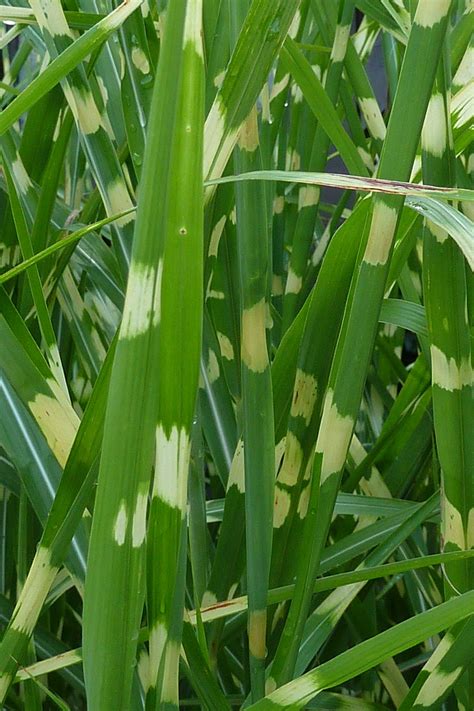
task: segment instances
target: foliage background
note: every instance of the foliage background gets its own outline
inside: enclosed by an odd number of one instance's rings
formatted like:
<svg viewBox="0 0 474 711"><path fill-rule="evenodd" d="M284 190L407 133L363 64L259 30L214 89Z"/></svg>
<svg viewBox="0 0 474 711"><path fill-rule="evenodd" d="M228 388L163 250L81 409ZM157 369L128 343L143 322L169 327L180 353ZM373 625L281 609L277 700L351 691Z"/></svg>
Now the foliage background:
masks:
<svg viewBox="0 0 474 711"><path fill-rule="evenodd" d="M0 697L4 709L170 710L179 708L228 709L470 709L474 708L473 625L474 464L472 346L473 248L474 6L472 0L133 0L118 5L106 0L35 0L0 5L0 527Z"/></svg>

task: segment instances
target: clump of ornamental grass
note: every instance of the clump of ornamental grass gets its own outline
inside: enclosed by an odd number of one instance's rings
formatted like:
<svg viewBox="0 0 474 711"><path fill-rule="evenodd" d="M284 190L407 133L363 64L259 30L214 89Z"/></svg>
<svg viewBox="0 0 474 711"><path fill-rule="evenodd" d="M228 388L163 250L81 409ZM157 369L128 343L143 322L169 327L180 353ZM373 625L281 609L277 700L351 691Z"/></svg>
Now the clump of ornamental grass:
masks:
<svg viewBox="0 0 474 711"><path fill-rule="evenodd" d="M122 2L33 0L0 6L0 500L0 706L10 710L169 711L180 708L266 711L309 708L372 711L474 708L474 523L472 313L474 250L473 199L473 4L471 0L133 0Z"/></svg>

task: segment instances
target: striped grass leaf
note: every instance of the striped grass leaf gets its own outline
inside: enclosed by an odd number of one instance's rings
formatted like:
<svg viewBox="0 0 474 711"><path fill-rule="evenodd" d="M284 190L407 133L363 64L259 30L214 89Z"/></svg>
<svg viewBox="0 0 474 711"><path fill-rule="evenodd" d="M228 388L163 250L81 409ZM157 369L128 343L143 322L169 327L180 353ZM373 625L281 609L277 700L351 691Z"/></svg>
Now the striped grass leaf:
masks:
<svg viewBox="0 0 474 711"><path fill-rule="evenodd" d="M224 486L227 485L231 464L237 441L237 427L235 410L229 383L230 379L225 369L225 362L233 359L235 352L233 345L228 343L225 334L213 328L210 315L205 313L203 328L203 344L201 362L201 375L199 399L202 415L202 425L207 444L210 450L217 473Z"/></svg>
<svg viewBox="0 0 474 711"><path fill-rule="evenodd" d="M34 13L30 8L24 7L1 5L1 19L17 23L17 24L36 25L37 21ZM79 12L65 10L65 14L69 25L75 29L88 29L102 18L101 15Z"/></svg>
<svg viewBox="0 0 474 711"><path fill-rule="evenodd" d="M88 66L88 73L91 80L91 86L96 100L101 107L103 115L108 119L114 138L118 145L122 145L125 137L125 125L124 114L121 110L121 85L124 80L120 52L117 41L110 41L105 43L101 51L93 58L93 75ZM78 4L78 9L87 12L99 14L101 5L94 0L82 0ZM124 31L122 27L134 25L138 13L134 12L118 30L118 36Z"/></svg>
<svg viewBox="0 0 474 711"><path fill-rule="evenodd" d="M306 467L306 459L301 455L299 463L295 466L293 450L290 445L293 441L300 449L295 433L290 429L285 442L286 422L294 398L304 394L303 403L308 403L305 387L308 380L312 382L313 372L306 362L300 372L308 372L308 377L298 379L295 393L303 387L303 393L291 394L297 373L297 367L299 339L296 326L300 329L305 325L306 314L302 313L300 319L295 322L282 341L272 369L275 423L275 457L285 455L277 478L273 514L274 540L275 551L271 577L273 583L279 581L280 569L291 516L285 526L285 520L289 514L295 515L298 504L300 487L296 487L295 495L290 498L290 490L297 482L298 476L300 484ZM317 323L320 329L324 315L320 308L326 300L320 294L330 293L339 297L339 290L345 295L357 249L357 240L352 238L350 250L345 243L346 236L353 224L356 228L364 223L365 213L363 206L351 221L351 226L341 228L339 239L335 239L325 267L325 279L321 279L309 306L312 326L308 326L307 346L309 355L314 353L310 345ZM226 598L231 585L237 581L227 577L232 569L227 565L225 575L222 575L222 566L217 565L217 556L222 545L223 556L227 555L231 544L237 551L236 521L239 517L238 510L243 507L242 464L242 449L240 443L236 450L231 468L221 537L228 530L229 539L220 538L217 549L215 582L211 573L209 592L202 604L210 604L210 600L217 601ZM298 436L307 435L307 414L302 417L296 407L293 414L294 428L298 422L301 430ZM327 324L333 341L337 334L337 321L334 310ZM319 368L323 371L317 378L322 380L323 373L327 374L326 360L318 359ZM339 272L336 277L334 264L339 264ZM308 406L316 405L310 397ZM325 336L329 339L329 333L324 330ZM292 373L292 378L288 378L288 372ZM354 230L354 238L358 230Z"/></svg>
<svg viewBox="0 0 474 711"><path fill-rule="evenodd" d="M357 175L365 175L367 169L356 147L344 129L330 98L326 94L320 81L314 73L309 64L291 37L287 37L281 55L287 69L293 76L300 87L306 100L322 127L338 150L350 173Z"/></svg>
<svg viewBox="0 0 474 711"><path fill-rule="evenodd" d="M262 183L257 195L249 193L249 187L244 184L236 192L236 208L241 298L241 363L243 431L242 443L244 456L247 559L247 569L249 597L249 618L248 625L250 664L252 680L252 697L255 701L264 695L266 644L266 604L268 580L270 570L273 506L274 470L275 464L273 406L270 363L267 342L267 333L270 306L269 291L271 268L269 261L269 246L264 237L268 232L266 221L265 190ZM239 171L260 165L257 113L254 107L242 126L235 161ZM254 229L263 236L255 248ZM259 539L258 548L253 542Z"/></svg>
<svg viewBox="0 0 474 711"><path fill-rule="evenodd" d="M473 12L471 0L306 0L272 3L267 0L182 0L112 6L81 0L74 10L59 2L34 1L33 8L0 7L0 80L0 282L0 619L6 630L0 642L1 697L4 707L36 711L42 704L103 709L270 707L284 693L286 707L378 709L470 706L470 613L446 620L446 633L423 627L427 611L436 622L444 596L454 609L469 593L472 552L469 537L469 387L447 389L470 358L464 343L472 326L472 164L470 107ZM129 209L109 204L110 177L119 178ZM262 371L247 367L254 344L266 363ZM191 33L185 30L187 10L200 16ZM183 40L189 34L200 48L192 57ZM383 633L389 642L377 656L371 653ZM255 323L247 317L261 301L265 307ZM79 92L89 111L77 112ZM398 641L414 646L399 654Z"/></svg>
<svg viewBox="0 0 474 711"><path fill-rule="evenodd" d="M206 180L206 185L221 184L251 180L275 180L293 183L300 183L369 192L400 196L412 196L416 198L435 198L439 200L461 200L469 202L474 200L474 191L470 189L428 185L419 185L396 179L372 178L326 173L307 173L303 171L261 171L251 171L241 175L225 176L219 179Z"/></svg>
<svg viewBox="0 0 474 711"><path fill-rule="evenodd" d="M52 326L44 297L37 267L33 267L28 276L30 288L43 340L47 347L49 365L58 384L67 392L67 389L55 335ZM4 163L4 169L6 173L11 205L20 246L24 259L32 256L33 251L26 220L18 194L8 167Z"/></svg>
<svg viewBox="0 0 474 711"><path fill-rule="evenodd" d="M174 292L173 280L184 258L199 284L202 277L199 256L202 246L199 187L202 176L199 152L186 147L200 142L200 75L202 63L200 44L200 2L176 3L169 10L149 117L151 129L142 174L142 187L132 261L119 340L111 378L111 394L106 417L100 475L92 529L85 603L85 668L90 708L128 708L132 666L143 599L146 512L152 462L156 442L155 478L150 516L148 610L150 629L150 686L148 697L152 706L177 703L177 668L182 617L182 601L174 599L173 572L180 569L179 558L184 545L182 532L189 452L190 430L196 395L201 318L199 304L194 301L195 281L184 282L180 294ZM106 649L98 640L108 638L117 625L114 616L105 619L102 614L104 588L110 592L110 611L126 593L129 611L113 648ZM176 178L185 167L195 199L178 199L174 189ZM189 379L185 398L175 401L170 375ZM157 223L151 219L154 209L154 187L157 182L166 187ZM146 408L142 408L147 375L154 374L154 392L159 391L161 398L145 398ZM163 551L160 526L174 531L171 544ZM120 486L115 463L118 445L123 450ZM180 334L190 326L194 334L188 334L188 348L183 350ZM187 319L188 310L180 310L180 301L187 296L193 299ZM181 67L177 84L170 74L170 67ZM97 664L104 667L105 678L96 677ZM160 373L155 373L154 360L160 357ZM103 531L107 531L112 548L105 544ZM96 655L107 654L106 666ZM162 102L163 85L167 92L167 103ZM133 400L136 413L126 412ZM125 424L129 428L126 440L122 435ZM131 576L135 582L132 590L128 584ZM144 394L137 399L137 386ZM109 587L112 574L117 582ZM122 681L117 687L117 673Z"/></svg>
<svg viewBox="0 0 474 711"><path fill-rule="evenodd" d="M2 134L26 111L39 99L57 84L74 68L92 52L102 45L105 40L115 31L139 5L138 0L131 2L124 3L72 43L67 46L61 54L53 59L50 65L29 84L0 114L0 134Z"/></svg>
<svg viewBox="0 0 474 711"><path fill-rule="evenodd" d="M474 623L472 617L460 626L455 634L453 629L447 632L418 675L399 708L405 711L412 709L419 711L426 708L435 709L440 708L453 686L460 678L471 657L470 643ZM465 695L461 699L461 703L465 699L469 703Z"/></svg>
<svg viewBox="0 0 474 711"><path fill-rule="evenodd" d="M153 45L148 44L146 28L146 20L141 12L134 12L119 30L120 46L115 63L115 72L119 67L120 75L121 101L126 134L130 153L136 175L140 176L144 155L146 135L146 127L149 113L156 61L152 52ZM114 113L122 115L120 111L114 110L114 106L110 104L108 110L111 119ZM119 139L118 142L121 146L123 141Z"/></svg>
<svg viewBox="0 0 474 711"><path fill-rule="evenodd" d="M284 333L293 319L293 315L297 305L305 273L313 231L313 227L318 209L320 191L318 187L306 186L299 189L298 198L298 216L294 233L290 258L283 305L283 319L282 328ZM351 0L339 3L339 16L324 88L324 93L336 106L349 36L354 6ZM315 131L308 164L310 172L318 172L324 169L330 144L329 136L319 122Z"/></svg>
<svg viewBox="0 0 474 711"><path fill-rule="evenodd" d="M270 688L287 680L292 673L301 636L301 621L306 615L310 598L310 589L305 580L313 578L319 562L317 549L321 550L328 529L343 466L360 402L388 269L390 255L402 202L397 196L375 198L363 259L357 276L351 287L351 292L335 353L323 408L317 442L308 516L304 534L308 541L314 541L317 526L317 541L308 564L302 562L298 580L302 589L298 605L292 604L268 683ZM400 87L393 107L378 173L382 179L408 179L421 131L424 112L428 101L447 24L450 2L430 4L421 0L407 46L400 82ZM418 100L415 109L411 97L415 87L402 82L404 72L411 75L420 51L431 52L432 57L416 88ZM402 127L402 116L409 106L412 111L411 135L404 133L405 152L401 155L398 149Z"/></svg>
<svg viewBox="0 0 474 711"><path fill-rule="evenodd" d="M265 695L265 670L267 627L267 595L271 558L273 493L275 472L273 402L267 330L270 323L270 301L271 249L265 237L269 234L267 222L266 187L263 183L253 196L245 184L236 189L236 228L240 289L241 381L243 426L242 434L245 492L245 528L247 583L249 599L248 630L249 660L252 699L256 701ZM234 164L237 172L261 168L262 162L257 109L254 105L242 125L234 157ZM246 2L230 10L231 27L237 37L245 19ZM254 230L263 237L255 244ZM259 538L259 547L253 544Z"/></svg>
<svg viewBox="0 0 474 711"><path fill-rule="evenodd" d="M0 285L14 278L34 265L40 262L56 252L69 246L74 244L83 237L98 230L116 220L127 215L129 211L125 213L119 213L110 217L105 218L89 225L73 230L69 237L64 237L59 241L52 244L39 252L24 260L19 264L0 275ZM135 211L135 208L130 208L130 211Z"/></svg>
<svg viewBox="0 0 474 711"><path fill-rule="evenodd" d="M418 615L416 627L409 619L391 628L345 652L299 678L284 685L259 702L249 707L256 710L260 709L264 711L284 708L296 711L303 708L307 702L321 691L334 686L373 667L388 657L401 652L429 636L435 634L472 615L473 609L474 595L471 591Z"/></svg>
<svg viewBox="0 0 474 711"><path fill-rule="evenodd" d="M59 473L55 482L57 492L47 518L39 547L20 596L0 646L1 673L2 685L1 690L3 699L23 657L28 641L36 624L49 590L59 568L64 561L68 549L90 497L97 473L94 464L97 458L102 435L101 425L105 408L107 390L114 350L111 349L100 375L95 389L68 456L60 482ZM78 538L76 534L73 550L76 554L72 561L74 574L83 582L86 565L86 549L83 538ZM34 448L30 454L33 460L41 456L41 447L31 441L33 432L30 424L30 442ZM46 460L43 471L52 470L54 462ZM85 479L81 478L81 471L89 472ZM34 505L34 494L30 496Z"/></svg>
<svg viewBox="0 0 474 711"><path fill-rule="evenodd" d="M128 189L110 137L107 132L103 117L103 106L94 95L91 82L83 66L79 66L70 69L63 87L64 94L75 120L86 154L89 154L89 160L94 167L95 176L107 213L111 214L128 209L132 204ZM74 39L63 12L60 0L56 0L51 8L48 3L33 2L32 6L50 56L55 57L73 44ZM124 272L126 272L130 256L130 243L133 232L133 216L129 215L121 220L121 224L116 223L116 244L117 256Z"/></svg>
<svg viewBox="0 0 474 711"><path fill-rule="evenodd" d="M435 433L442 474L443 487L442 504L442 527L445 550L469 548L473 500L472 489L474 453L468 431L474 417L472 359L468 320L466 268L463 255L456 244L446 238L446 232L427 219L424 232L424 285L430 345ZM446 87L449 72L446 53L441 60L437 79L431 98L422 136L423 162L423 178L436 184L451 184L455 179L455 168L451 127L447 119L449 112L449 97ZM471 589L474 581L474 567L468 563L464 565L448 565L445 570L446 597ZM470 664L461 684L469 704L474 701L473 669ZM449 422L449 431L446 427L446 418Z"/></svg>
<svg viewBox="0 0 474 711"><path fill-rule="evenodd" d="M0 319L0 327L2 331L2 341L6 346L2 350L1 365L6 377L27 407L30 413L37 422L55 457L61 466L65 464L79 424L79 419L65 393L59 386L34 342L26 344L31 348L31 354L26 350L24 341L18 336L17 325L21 319L12 306L8 321L4 313ZM62 423L61 431L58 431L58 422ZM25 327L26 334L31 337Z"/></svg>
<svg viewBox="0 0 474 711"><path fill-rule="evenodd" d="M427 566L444 563L450 560L457 560L466 559L473 555L471 551L454 552L438 554L417 559L410 559L393 563L388 563L363 569L363 570L324 576L316 581L313 588L314 593L330 590L358 582L372 580L382 576L395 575ZM200 612L203 620L210 621L229 616L239 613L248 608L248 601L247 596L242 596L229 601L224 605L205 607ZM290 599L294 590L294 584L269 590L268 599L268 604L274 604ZM190 611L190 621L195 624L197 617L197 611Z"/></svg>
<svg viewBox="0 0 474 711"><path fill-rule="evenodd" d="M253 0L227 68L223 81L206 118L205 133L204 174L207 179L220 177L234 147L242 124L256 101L277 53L281 46L297 11L300 0L291 0L287 2L280 0L276 3L265 0Z"/></svg>
<svg viewBox="0 0 474 711"><path fill-rule="evenodd" d="M284 443L284 456L278 472L275 489L274 520L274 559L272 567L272 584L279 584L284 569L286 578L292 578L296 571L294 566L284 562L289 551L303 550L304 546L301 536L301 526L308 509L310 473L317 426L320 416L322 404L321 394L327 385L330 363L328 356L333 353L342 319L344 306L359 248L359 237L367 218L368 203L364 202L355 210L349 219L335 234L326 254L317 283L311 296L304 331L298 351L296 371L287 431ZM325 341L324 354L313 346L320 336ZM330 313L323 307L329 294L334 303Z"/></svg>
<svg viewBox="0 0 474 711"><path fill-rule="evenodd" d="M184 584L183 553L186 543L185 531L188 469L191 443L191 429L196 404L201 344L202 300L198 298L203 280L202 164L204 87L202 38L202 1L188 0L184 25L182 66L169 175L170 188L166 230L160 264L162 272L158 353L160 368L158 385L159 393L157 413L155 470L150 514L148 548L148 590L147 607L150 632L150 700L154 697L156 708L179 706L178 682L179 678L178 667L184 599ZM183 268L187 274L178 292L176 286ZM180 399L174 397L178 388L181 392ZM179 179L181 194L176 190Z"/></svg>
<svg viewBox="0 0 474 711"><path fill-rule="evenodd" d="M429 566L440 564L451 560L467 558L473 555L472 551L462 551L439 554L366 568L364 571L356 571L326 576L314 584L314 593L345 586L354 582L371 580L391 575L397 575ZM25 679L28 675L33 676L41 675L48 671L56 671L77 664L82 658L82 649L76 649L69 652L50 657L41 662L29 666L27 670L20 670L14 680ZM248 608L248 599L246 595L233 600L222 606L208 608L201 611L204 620L209 621L238 614ZM270 605L290 598L295 586L285 586L281 588L269 590L268 601ZM189 625L197 625L197 611L190 611L188 620L185 620L183 631L183 643L186 648L187 641L193 641L187 632ZM437 654L435 659L441 659L452 644L452 639L439 649L439 658ZM420 680L426 681L429 666L424 672ZM416 692L416 686L409 693ZM189 673L193 673L194 669L190 668ZM467 626L470 629L468 621ZM194 646L196 641L194 637Z"/></svg>
<svg viewBox="0 0 474 711"><path fill-rule="evenodd" d="M312 660L317 654L332 632L350 603L365 585L361 582L336 590L327 597L315 609L306 621L301 644L296 665L296 671L298 675L306 670ZM367 555L365 559L355 571L362 571L365 567L377 566L387 559L416 528L423 521L432 513L437 503L435 495L426 502L418 506L415 511L408 516L402 524L372 551Z"/></svg>

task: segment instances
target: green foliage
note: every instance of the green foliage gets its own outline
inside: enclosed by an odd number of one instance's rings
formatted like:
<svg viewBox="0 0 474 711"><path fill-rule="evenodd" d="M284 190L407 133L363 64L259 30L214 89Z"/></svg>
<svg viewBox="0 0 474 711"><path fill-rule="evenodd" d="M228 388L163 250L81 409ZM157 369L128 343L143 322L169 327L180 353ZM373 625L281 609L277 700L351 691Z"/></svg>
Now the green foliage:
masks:
<svg viewBox="0 0 474 711"><path fill-rule="evenodd" d="M152 711L309 708L366 710L474 708L474 472L473 323L474 213L473 92L474 8L472 0L130 0L119 5L92 1L30 0L30 6L0 5L0 526L0 706L10 710ZM373 90L372 60L383 58L384 96Z"/></svg>

